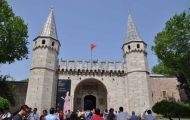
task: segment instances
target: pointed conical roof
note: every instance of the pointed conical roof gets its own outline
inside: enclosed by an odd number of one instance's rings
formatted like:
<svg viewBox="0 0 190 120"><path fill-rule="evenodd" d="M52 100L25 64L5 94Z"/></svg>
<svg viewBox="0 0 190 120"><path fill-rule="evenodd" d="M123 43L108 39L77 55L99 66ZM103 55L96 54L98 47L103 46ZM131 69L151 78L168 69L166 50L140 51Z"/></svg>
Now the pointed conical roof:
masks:
<svg viewBox="0 0 190 120"><path fill-rule="evenodd" d="M39 32L39 36L41 36L50 37L55 39L58 40L56 26L54 16L53 10L53 6L52 5L51 11L42 29L40 33Z"/></svg>
<svg viewBox="0 0 190 120"><path fill-rule="evenodd" d="M133 21L131 17L130 12L128 12L128 16L127 31L125 41L125 43L132 41L142 41L142 39Z"/></svg>

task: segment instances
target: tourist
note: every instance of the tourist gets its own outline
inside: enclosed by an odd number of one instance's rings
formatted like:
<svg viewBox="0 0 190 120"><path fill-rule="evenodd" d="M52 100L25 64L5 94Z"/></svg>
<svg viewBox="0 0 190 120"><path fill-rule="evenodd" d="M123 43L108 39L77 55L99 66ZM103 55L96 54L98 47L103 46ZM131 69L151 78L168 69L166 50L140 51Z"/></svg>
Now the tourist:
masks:
<svg viewBox="0 0 190 120"><path fill-rule="evenodd" d="M86 120L88 116L90 111L88 110L86 111L85 112L85 118Z"/></svg>
<svg viewBox="0 0 190 120"><path fill-rule="evenodd" d="M90 119L93 115L93 114L89 109L87 116L86 115L86 120L90 120Z"/></svg>
<svg viewBox="0 0 190 120"><path fill-rule="evenodd" d="M11 113L10 113L8 108L6 108L3 110L3 114L1 118L3 120L10 120L11 118Z"/></svg>
<svg viewBox="0 0 190 120"><path fill-rule="evenodd" d="M67 111L65 111L64 116L64 120L68 119L66 118L67 114Z"/></svg>
<svg viewBox="0 0 190 120"><path fill-rule="evenodd" d="M105 120L107 120L107 117L109 113L108 112L106 108L104 111L104 112L103 116Z"/></svg>
<svg viewBox="0 0 190 120"><path fill-rule="evenodd" d="M104 118L100 116L100 109L97 108L93 111L95 112L93 116L89 119L91 120L104 120Z"/></svg>
<svg viewBox="0 0 190 120"><path fill-rule="evenodd" d="M132 111L132 113L131 120L139 120L138 116L136 116L134 111Z"/></svg>
<svg viewBox="0 0 190 120"><path fill-rule="evenodd" d="M39 120L39 114L37 114L37 108L34 108L32 113L30 113L30 120Z"/></svg>
<svg viewBox="0 0 190 120"><path fill-rule="evenodd" d="M80 119L77 114L77 112L72 112L70 116L70 120L80 120Z"/></svg>
<svg viewBox="0 0 190 120"><path fill-rule="evenodd" d="M71 113L69 109L68 112L66 116L66 120L70 120L70 117Z"/></svg>
<svg viewBox="0 0 190 120"><path fill-rule="evenodd" d="M45 120L59 120L59 118L58 118L54 115L55 109L53 108L51 108L49 112L51 114L49 114L45 116Z"/></svg>
<svg viewBox="0 0 190 120"><path fill-rule="evenodd" d="M85 115L85 113L82 109L82 112L80 114L80 119L82 120L86 120Z"/></svg>
<svg viewBox="0 0 190 120"><path fill-rule="evenodd" d="M33 113L31 106L29 109L29 114L32 113Z"/></svg>
<svg viewBox="0 0 190 120"><path fill-rule="evenodd" d="M123 107L119 107L119 111L121 112L117 115L117 120L126 120L132 116L127 112L123 112Z"/></svg>
<svg viewBox="0 0 190 120"><path fill-rule="evenodd" d="M64 119L64 115L63 111L60 111L59 115L59 119L62 120Z"/></svg>
<svg viewBox="0 0 190 120"><path fill-rule="evenodd" d="M23 117L27 115L29 111L29 107L27 105L23 105L23 107L22 105L18 113L19 114L17 114L11 119L14 120L22 120Z"/></svg>
<svg viewBox="0 0 190 120"><path fill-rule="evenodd" d="M100 116L103 117L104 111L102 109L100 112Z"/></svg>
<svg viewBox="0 0 190 120"><path fill-rule="evenodd" d="M85 113L83 109L80 113L80 119L84 120L85 118Z"/></svg>
<svg viewBox="0 0 190 120"><path fill-rule="evenodd" d="M43 110L43 114L40 116L40 120L45 120L45 116L47 115L47 110Z"/></svg>
<svg viewBox="0 0 190 120"><path fill-rule="evenodd" d="M2 120L2 118L1 118L3 115L3 110L0 110L0 120Z"/></svg>
<svg viewBox="0 0 190 120"><path fill-rule="evenodd" d="M156 117L153 115L152 114L151 110L146 110L143 114L143 118L145 118L145 120L156 120ZM146 115L146 113L147 111L148 115Z"/></svg>
<svg viewBox="0 0 190 120"><path fill-rule="evenodd" d="M54 115L59 118L59 113L56 109Z"/></svg>
<svg viewBox="0 0 190 120"><path fill-rule="evenodd" d="M107 117L107 120L115 120L115 116L113 112L114 112L114 109L112 108L110 108L109 113Z"/></svg>
<svg viewBox="0 0 190 120"><path fill-rule="evenodd" d="M115 120L117 120L117 111L113 111L113 113L115 116Z"/></svg>

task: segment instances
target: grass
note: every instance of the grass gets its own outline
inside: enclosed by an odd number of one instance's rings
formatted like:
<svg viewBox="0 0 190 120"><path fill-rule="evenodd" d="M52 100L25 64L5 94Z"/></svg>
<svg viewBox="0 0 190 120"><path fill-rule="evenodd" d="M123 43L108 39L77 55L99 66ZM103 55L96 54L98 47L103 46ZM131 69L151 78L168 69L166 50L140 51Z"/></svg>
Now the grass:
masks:
<svg viewBox="0 0 190 120"><path fill-rule="evenodd" d="M156 120L169 120L169 118L159 118ZM190 120L190 118L180 118L180 120L185 120ZM179 120L178 118L172 118L172 120Z"/></svg>

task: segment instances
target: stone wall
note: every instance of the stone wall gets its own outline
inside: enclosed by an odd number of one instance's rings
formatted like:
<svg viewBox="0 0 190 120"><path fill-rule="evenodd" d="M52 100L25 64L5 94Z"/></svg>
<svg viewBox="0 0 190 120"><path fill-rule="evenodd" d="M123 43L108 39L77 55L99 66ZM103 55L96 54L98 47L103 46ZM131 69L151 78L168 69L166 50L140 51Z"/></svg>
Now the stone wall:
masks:
<svg viewBox="0 0 190 120"><path fill-rule="evenodd" d="M12 113L20 109L21 106L25 104L27 90L28 84L28 82L22 82L14 81L10 81L11 84L15 85L16 90L17 94L16 101L16 105L13 107L11 107L11 111Z"/></svg>
<svg viewBox="0 0 190 120"><path fill-rule="evenodd" d="M177 101L181 101L180 96L180 94L178 90L177 85L179 84L176 77L172 77L160 76L151 76L150 78L152 90L153 99L153 103L159 102L160 101L164 99L172 99Z"/></svg>
<svg viewBox="0 0 190 120"><path fill-rule="evenodd" d="M155 103L164 99L173 99L181 101L181 97L183 97L185 96L183 90L178 91L177 87L178 83L177 79L174 77L157 76L151 76L150 78L152 91L153 99L153 103ZM26 94L28 83L26 82L12 82L11 80L11 83L15 85L18 93L18 95L16 99L17 101L17 103L15 107L14 108L13 106L11 111L15 111L19 109L21 105L25 104ZM163 96L163 91L166 91L166 97ZM110 106L109 104L108 106Z"/></svg>

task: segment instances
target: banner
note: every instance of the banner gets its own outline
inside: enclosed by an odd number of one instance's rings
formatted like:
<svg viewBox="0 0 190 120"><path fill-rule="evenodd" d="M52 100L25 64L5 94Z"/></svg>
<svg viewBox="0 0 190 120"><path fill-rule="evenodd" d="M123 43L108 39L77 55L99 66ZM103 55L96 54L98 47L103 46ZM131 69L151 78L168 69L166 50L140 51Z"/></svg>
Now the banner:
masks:
<svg viewBox="0 0 190 120"><path fill-rule="evenodd" d="M70 109L70 94L71 84L71 80L69 79L58 79L57 86L57 92L56 105L56 109L58 112L63 111L65 112L66 110Z"/></svg>

